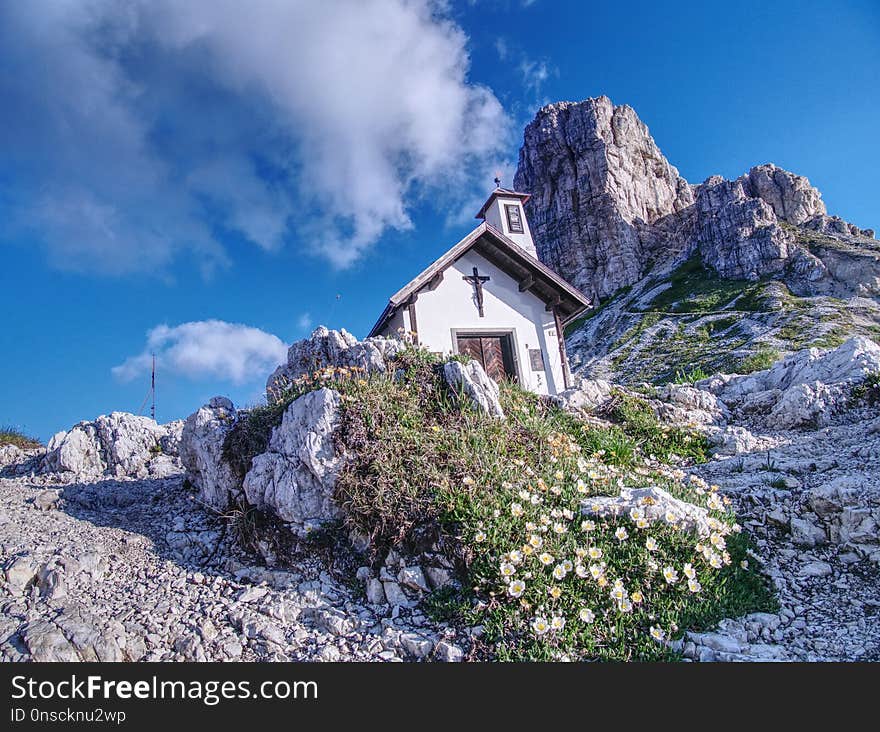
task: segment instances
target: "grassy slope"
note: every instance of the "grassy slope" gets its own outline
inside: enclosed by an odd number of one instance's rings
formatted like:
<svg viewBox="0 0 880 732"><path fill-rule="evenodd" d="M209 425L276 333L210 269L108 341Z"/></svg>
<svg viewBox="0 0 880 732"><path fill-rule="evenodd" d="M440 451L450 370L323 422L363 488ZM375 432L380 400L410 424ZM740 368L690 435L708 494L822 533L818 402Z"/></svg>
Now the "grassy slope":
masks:
<svg viewBox="0 0 880 732"><path fill-rule="evenodd" d="M378 559L392 546L417 553L439 542L458 563L463 590L437 592L424 603L429 612L457 622L485 625L486 656L504 659L596 658L601 659L648 659L669 657L664 647L649 636L651 628L673 636L685 628L704 627L724 617L773 606L761 576L741 566L746 543L739 533L726 536L729 564L716 571L697 550L695 536L667 525L638 528L633 517L602 518L588 531L581 525L580 504L592 495L615 494L621 485L661 485L678 496L705 504L708 494L703 487L685 483L669 466L684 460L704 460L706 443L696 434L659 425L648 407L638 399L619 395L606 415L615 424L591 425L508 383L502 386L502 399L508 418L500 421L457 406L441 380L440 364L426 352L409 350L400 358L398 379L375 376L365 379L347 372L310 381L305 388L329 384L343 393L342 441L352 458L338 479L336 498L347 514L347 526L370 536ZM563 618L564 627L538 635L532 627L536 618ZM574 565L603 564L601 581L578 576ZM685 563L692 563L702 588L697 595L688 590L684 573ZM630 605L622 609L610 594L616 579L623 582ZM512 597L504 563L527 586L520 596ZM732 517L724 510L718 510L719 538L730 531ZM537 551L528 549L530 540L554 555L552 563L544 567ZM675 567L682 579L669 585L660 574L665 566ZM572 562L563 579L553 578L555 565ZM590 559L585 553L588 549L601 550L602 559ZM621 526L630 534L623 542L614 535ZM581 619L581 610L595 613L591 623ZM251 424L264 430L265 414ZM650 535L658 548L649 552L646 542ZM260 441L238 437L239 444L250 445Z"/></svg>
<svg viewBox="0 0 880 732"><path fill-rule="evenodd" d="M854 333L880 338L880 316L875 312L864 318L856 319L849 303L834 297L797 297L779 280L769 279L756 282L723 279L706 270L696 254L666 278L641 283L630 294L607 301L594 318L583 323L581 334L569 332L573 336L571 349L583 363L600 357L598 374L625 383L644 381L662 383L674 380L678 374L694 372L713 373L719 371L746 373L768 367L783 353L810 347L834 347Z"/></svg>

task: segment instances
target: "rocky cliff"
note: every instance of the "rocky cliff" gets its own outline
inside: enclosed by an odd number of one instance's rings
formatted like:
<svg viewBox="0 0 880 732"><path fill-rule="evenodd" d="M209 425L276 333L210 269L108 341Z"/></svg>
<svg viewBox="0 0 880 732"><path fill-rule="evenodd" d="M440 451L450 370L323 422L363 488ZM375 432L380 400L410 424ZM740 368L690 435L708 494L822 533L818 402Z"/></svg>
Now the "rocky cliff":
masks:
<svg viewBox="0 0 880 732"><path fill-rule="evenodd" d="M533 194L527 207L540 258L601 304L601 312L568 331L576 367L585 374L622 379L665 380L688 364L709 370L732 369L756 354L786 352L807 346L837 345L853 333L875 337L880 333L880 247L872 232L828 215L819 191L805 178L770 164L757 166L733 181L716 175L697 185L689 184L666 159L633 109L600 97L577 103L564 102L545 106L525 130L514 186Z"/></svg>

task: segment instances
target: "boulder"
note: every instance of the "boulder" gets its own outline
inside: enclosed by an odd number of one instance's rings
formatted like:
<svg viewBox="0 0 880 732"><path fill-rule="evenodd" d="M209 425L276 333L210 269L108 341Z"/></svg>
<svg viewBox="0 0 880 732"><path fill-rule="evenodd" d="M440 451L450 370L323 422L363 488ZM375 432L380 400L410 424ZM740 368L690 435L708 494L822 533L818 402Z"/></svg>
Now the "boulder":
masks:
<svg viewBox="0 0 880 732"><path fill-rule="evenodd" d="M26 453L15 445L9 444L4 445L0 445L0 469L1 469L7 466L15 465L23 461L26 457Z"/></svg>
<svg viewBox="0 0 880 732"><path fill-rule="evenodd" d="M499 389L497 384L487 375L479 362L471 360L466 363L458 361L450 361L443 365L443 375L452 393L458 398L460 403L467 403L477 410L494 417L504 418L504 413L499 401Z"/></svg>
<svg viewBox="0 0 880 732"><path fill-rule="evenodd" d="M328 367L362 368L368 373L385 373L393 356L405 347L403 340L377 337L359 341L344 329L330 330L321 325L308 338L295 342L289 348L286 362L278 367L268 379L266 387L267 399L273 403L290 383L300 377L309 375Z"/></svg>
<svg viewBox="0 0 880 732"><path fill-rule="evenodd" d="M223 457L223 445L227 434L235 422L236 411L230 399L218 396L211 399L208 403L186 419L182 430L179 448L181 461L187 472L187 477L198 490L202 501L216 510L223 511L241 496L240 480Z"/></svg>
<svg viewBox="0 0 880 732"><path fill-rule="evenodd" d="M679 527L706 536L711 534L712 530L708 523L709 515L707 509L676 498L668 492L656 486L642 488L622 488L619 496L598 496L589 498L582 502L581 513L588 516L619 516L628 514L631 509L641 509L649 522L664 522L668 512L674 516Z"/></svg>
<svg viewBox="0 0 880 732"><path fill-rule="evenodd" d="M95 479L101 477L132 477L136 478L163 477L180 472L181 468L178 458L178 445L183 422L178 421L159 426L153 419L123 412L114 412L109 415L101 415L93 421L80 422L68 431L57 433L50 441L40 467L43 473L71 473L81 479Z"/></svg>
<svg viewBox="0 0 880 732"><path fill-rule="evenodd" d="M249 502L257 508L270 511L289 524L296 533L302 535L339 516L339 510L333 500L336 477L345 460L335 451L334 434L339 425L341 396L329 388L321 388L300 397L291 403L284 412L281 425L274 429L266 452L254 458L250 469L244 479L243 488Z"/></svg>
<svg viewBox="0 0 880 732"><path fill-rule="evenodd" d="M583 379L577 387L566 390L551 398L560 408L574 411L592 411L601 406L610 398L613 386L610 382L599 379Z"/></svg>

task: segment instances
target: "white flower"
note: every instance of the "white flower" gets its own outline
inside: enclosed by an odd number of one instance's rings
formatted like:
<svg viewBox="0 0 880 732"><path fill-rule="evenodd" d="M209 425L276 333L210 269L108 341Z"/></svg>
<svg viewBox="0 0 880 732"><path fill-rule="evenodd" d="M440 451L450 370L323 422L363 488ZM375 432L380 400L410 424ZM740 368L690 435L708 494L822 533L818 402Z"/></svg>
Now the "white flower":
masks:
<svg viewBox="0 0 880 732"><path fill-rule="evenodd" d="M602 556L602 550L598 547L590 547L588 551L589 558L599 560Z"/></svg>
<svg viewBox="0 0 880 732"><path fill-rule="evenodd" d="M748 569L749 565L749 564L748 560L742 560L740 563L741 568L744 569Z"/></svg>
<svg viewBox="0 0 880 732"><path fill-rule="evenodd" d="M564 579L567 573L563 565L559 563L554 569L552 574L555 580L560 580Z"/></svg>
<svg viewBox="0 0 880 732"><path fill-rule="evenodd" d="M484 531L480 530L475 534L474 538L475 542L480 543L484 542L486 538L486 535Z"/></svg>
<svg viewBox="0 0 880 732"><path fill-rule="evenodd" d="M696 572L691 563L685 563L683 570L684 574L688 579L693 580L696 576Z"/></svg>
<svg viewBox="0 0 880 732"><path fill-rule="evenodd" d="M675 584L678 580L678 573L673 566L668 566L663 569L663 576L668 584Z"/></svg>
<svg viewBox="0 0 880 732"><path fill-rule="evenodd" d="M662 628L655 626L650 626L650 634L653 639L659 642L664 640L665 636L665 632Z"/></svg>
<svg viewBox="0 0 880 732"><path fill-rule="evenodd" d="M593 623L595 619L595 614L591 609L585 608L581 608L579 612L579 618L582 622L587 623Z"/></svg>
<svg viewBox="0 0 880 732"><path fill-rule="evenodd" d="M510 583L508 587L508 592L512 597L517 598L521 596L525 590L526 586L522 580L517 579Z"/></svg>
<svg viewBox="0 0 880 732"><path fill-rule="evenodd" d="M688 588L691 592L696 594L700 592L702 588L700 583L695 579L689 579L688 582Z"/></svg>
<svg viewBox="0 0 880 732"><path fill-rule="evenodd" d="M507 555L510 561L515 564L520 564L523 559L523 553L519 550L513 550Z"/></svg>
<svg viewBox="0 0 880 732"><path fill-rule="evenodd" d="M532 493L529 500L532 505L537 505L541 503L542 499L540 495L536 493L533 494Z"/></svg>
<svg viewBox="0 0 880 732"><path fill-rule="evenodd" d="M589 574L587 567L579 563L575 565L574 570L576 575L581 578L586 578Z"/></svg>
<svg viewBox="0 0 880 732"><path fill-rule="evenodd" d="M628 533L624 527L618 527L615 532L615 536L620 542L624 541L628 537Z"/></svg>
<svg viewBox="0 0 880 732"><path fill-rule="evenodd" d="M665 519L668 523L672 524L676 523L678 519L675 513L670 510L665 513Z"/></svg>
<svg viewBox="0 0 880 732"><path fill-rule="evenodd" d="M631 612L633 607L632 603L629 599L625 597L618 602L618 610L625 613Z"/></svg>
<svg viewBox="0 0 880 732"><path fill-rule="evenodd" d="M657 541L652 537L648 537L646 541L646 547L648 551L653 552L657 551L659 548Z"/></svg>
<svg viewBox="0 0 880 732"><path fill-rule="evenodd" d="M726 546L725 539L718 533L716 532L711 534L710 538L710 542L716 549L723 550Z"/></svg>
<svg viewBox="0 0 880 732"><path fill-rule="evenodd" d="M596 526L595 522L591 520L584 520L581 524L581 530L586 532L595 530Z"/></svg>
<svg viewBox="0 0 880 732"><path fill-rule="evenodd" d="M629 512L630 517L633 521L637 521L639 519L644 517L644 513L643 509L636 507L632 507Z"/></svg>
<svg viewBox="0 0 880 732"><path fill-rule="evenodd" d="M649 522L645 517L641 517L636 520L636 527L640 529L645 529L649 527Z"/></svg>
<svg viewBox="0 0 880 732"><path fill-rule="evenodd" d="M585 483L582 479L578 479L577 484L577 491L580 493L586 493L588 489L586 484Z"/></svg>
<svg viewBox="0 0 880 732"><path fill-rule="evenodd" d="M573 568L573 564L571 560L567 559L562 562L562 565L566 573L570 572Z"/></svg>
<svg viewBox="0 0 880 732"><path fill-rule="evenodd" d="M564 617L560 616L553 616L551 619L551 626L552 630L557 631L564 629L565 623Z"/></svg>
<svg viewBox="0 0 880 732"><path fill-rule="evenodd" d="M554 558L551 554L547 552L543 552L538 558L542 565L547 566L551 564L554 560Z"/></svg>
<svg viewBox="0 0 880 732"><path fill-rule="evenodd" d="M709 565L716 569L720 569L723 565L722 558L718 553L712 552L709 557Z"/></svg>
<svg viewBox="0 0 880 732"><path fill-rule="evenodd" d="M462 479L462 484L468 486L472 486L475 482L473 478L469 476L467 476Z"/></svg>
<svg viewBox="0 0 880 732"><path fill-rule="evenodd" d="M562 515L565 519L570 521L573 520L574 516L574 512L569 509L563 509L562 514Z"/></svg>
<svg viewBox="0 0 880 732"><path fill-rule="evenodd" d="M724 507L721 498L715 493L711 493L707 500L707 505L710 510L720 510Z"/></svg>
<svg viewBox="0 0 880 732"><path fill-rule="evenodd" d="M589 571L593 579L598 579L604 575L604 571L603 567L597 564L590 564Z"/></svg>
<svg viewBox="0 0 880 732"><path fill-rule="evenodd" d="M529 539L529 544L535 549L540 549L543 544L543 540L540 536L536 534L532 534Z"/></svg>
<svg viewBox="0 0 880 732"><path fill-rule="evenodd" d="M511 504L511 513L514 517L518 517L522 516L524 511L522 505L519 503L515 502Z"/></svg>
<svg viewBox="0 0 880 732"><path fill-rule="evenodd" d="M545 617L541 616L536 616L533 620L531 625L534 633L539 636L546 634L550 628L550 627Z"/></svg>
<svg viewBox="0 0 880 732"><path fill-rule="evenodd" d="M557 534L563 534L567 532L567 528L564 524L560 522L556 522L553 526L553 531Z"/></svg>
<svg viewBox="0 0 880 732"><path fill-rule="evenodd" d="M508 562L505 562L500 565L500 572L502 576L506 578L511 576L515 574L516 570L513 564Z"/></svg>
<svg viewBox="0 0 880 732"><path fill-rule="evenodd" d="M518 494L521 499L527 501L529 501L531 497L531 492L525 489L521 489Z"/></svg>

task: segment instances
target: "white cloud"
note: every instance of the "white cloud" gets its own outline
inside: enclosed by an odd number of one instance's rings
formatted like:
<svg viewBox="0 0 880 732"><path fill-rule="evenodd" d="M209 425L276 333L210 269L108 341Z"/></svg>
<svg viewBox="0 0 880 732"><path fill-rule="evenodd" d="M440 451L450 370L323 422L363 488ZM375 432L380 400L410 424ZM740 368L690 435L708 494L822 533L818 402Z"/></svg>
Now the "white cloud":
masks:
<svg viewBox="0 0 880 732"><path fill-rule="evenodd" d="M428 194L441 206L454 205L486 182L472 175L488 160L498 158L510 143L510 123L492 91L470 80L466 34L448 16L445 4L436 0L336 0L328 3L282 0L243 3L236 0L129 0L94 0L48 4L8 3L0 5L0 62L21 72L0 78L0 102L9 112L0 118L0 170L7 163L18 172L16 187L0 191L13 203L18 227L29 226L45 242L57 266L114 273L162 269L186 251L206 270L228 263L216 236L217 227L232 230L268 251L296 240L341 267L351 264L389 228L404 230L411 226L407 209Z"/></svg>
<svg viewBox="0 0 880 732"><path fill-rule="evenodd" d="M112 369L113 375L122 381L130 381L150 372L152 355L156 355L157 369L184 375L191 378L214 378L240 384L264 378L275 367L285 359L287 348L278 337L254 327L217 320L187 322L176 326L159 325L148 331L144 352L130 357Z"/></svg>
<svg viewBox="0 0 880 732"><path fill-rule="evenodd" d="M297 320L297 327L302 331L306 331L310 329L313 323L313 320L311 314L307 312L300 314Z"/></svg>

